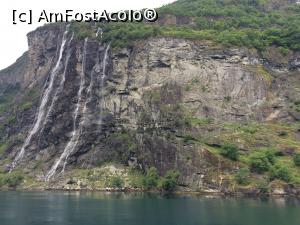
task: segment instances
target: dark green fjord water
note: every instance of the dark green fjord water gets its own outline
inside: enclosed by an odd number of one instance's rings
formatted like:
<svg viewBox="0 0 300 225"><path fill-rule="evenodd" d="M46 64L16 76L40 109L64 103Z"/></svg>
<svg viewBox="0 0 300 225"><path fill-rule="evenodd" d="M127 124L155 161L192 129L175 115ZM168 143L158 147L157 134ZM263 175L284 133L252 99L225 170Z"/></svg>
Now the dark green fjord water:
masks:
<svg viewBox="0 0 300 225"><path fill-rule="evenodd" d="M272 198L268 199L230 198L215 197L175 196L164 197L157 195L113 193L108 194L104 193L82 193L50 192L0 192L0 225L82 225L300 225L300 201L295 199Z"/></svg>

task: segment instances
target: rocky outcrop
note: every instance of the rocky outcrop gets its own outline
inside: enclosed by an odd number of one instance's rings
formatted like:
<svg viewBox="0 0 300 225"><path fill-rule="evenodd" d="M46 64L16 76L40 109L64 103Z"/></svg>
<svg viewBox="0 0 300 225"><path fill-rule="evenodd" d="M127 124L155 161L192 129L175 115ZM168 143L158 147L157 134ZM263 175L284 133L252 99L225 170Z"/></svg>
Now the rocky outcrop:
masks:
<svg viewBox="0 0 300 225"><path fill-rule="evenodd" d="M5 69L0 71L0 94L1 94L10 88L18 87L21 86L22 82L24 78L25 72L28 68L28 63L29 61L28 56L28 52L26 52L11 66Z"/></svg>
<svg viewBox="0 0 300 225"><path fill-rule="evenodd" d="M15 142L5 152L5 158L14 159L23 146L26 153L16 162L16 167L34 174L41 179L45 178L53 166L57 163L53 176L75 167L90 168L107 161L117 161L127 165L134 161L134 166L145 169L155 165L161 174L170 169L178 169L181 173L180 181L183 186L190 186L195 188L230 189L230 182L225 176L239 169L239 164L225 159L212 153L205 147L182 141L186 131L182 124L185 118L197 118L221 122L236 121L242 122L251 121L294 121L298 119L297 112L290 107L291 101L299 97L297 90L289 87L300 81L298 77L285 75L291 73L297 73L297 54L293 55L283 71L267 62L257 51L249 49L224 48L205 41L194 41L162 37L136 42L133 46L119 50L109 48L108 44L98 43L95 39L77 40L72 36L72 30L67 32L66 47L62 48L65 26L46 26L28 34L29 51L11 67L0 72L0 83L2 88L12 84L20 84L23 90L38 90L38 97L31 107L17 112L17 120L10 132L2 131L2 135ZM49 97L45 104L41 122L30 139L28 145L24 146L24 142L37 122L40 105L47 89L49 89ZM57 64L56 73L52 88L48 88ZM24 96L22 90L18 96L20 102Z"/></svg>

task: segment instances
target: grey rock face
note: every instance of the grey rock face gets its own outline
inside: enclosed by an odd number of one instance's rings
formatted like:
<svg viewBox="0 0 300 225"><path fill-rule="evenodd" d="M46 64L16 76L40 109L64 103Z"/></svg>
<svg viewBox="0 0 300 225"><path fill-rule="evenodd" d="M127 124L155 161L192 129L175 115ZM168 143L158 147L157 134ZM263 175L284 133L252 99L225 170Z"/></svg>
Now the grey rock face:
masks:
<svg viewBox="0 0 300 225"><path fill-rule="evenodd" d="M219 122L234 121L265 121L272 120L293 121L297 118L291 114L287 96L297 98L297 92L287 88L291 78L283 79L284 74L271 67L265 67L263 61L256 52L246 49L225 49L204 41L200 42L169 38L155 38L136 44L132 47L119 50L109 50L107 60L103 60L108 45L99 43L95 40L89 39L84 48L84 41L73 40L64 54L64 63L55 83L51 99L56 98L53 102L53 110L49 112L49 117L43 122L43 126L32 139L25 156L18 166L33 172L36 162L43 162L39 174L46 174L62 153L74 134L74 127L79 130L78 142L66 161L59 165L60 170L65 162L68 169L77 166L88 168L105 161L119 161L126 164L134 159L133 164L144 168L155 165L161 173L169 169L177 168L182 173L181 182L185 185L196 185L210 184L209 188L213 189L218 188L220 184L211 180L216 180L214 172L222 168L230 170L235 166L222 161L205 149L168 140L160 132L178 133L179 128L175 126L177 120L188 115L197 118L211 118ZM54 27L44 27L28 34L29 50L11 69L13 75L6 71L0 73L0 87L18 83L24 88L37 89L41 97L57 58L64 28ZM20 112L15 130L9 133L10 137L20 141L10 149L7 156L12 158L16 155L33 124L37 106L41 101L37 100L35 105L28 111ZM78 97L81 79L83 79L82 98ZM79 102L79 113L74 122L74 112ZM184 158L188 151L190 160L188 165ZM63 89L58 90L64 75ZM66 61L66 54L70 54L70 59ZM293 66L298 66L295 60ZM300 82L294 76L295 82ZM4 79L6 73L9 77Z"/></svg>
<svg viewBox="0 0 300 225"><path fill-rule="evenodd" d="M5 69L0 71L0 94L1 94L6 90L10 88L19 87L22 83L23 78L24 80L25 71L27 71L29 61L28 52L25 52L13 65Z"/></svg>

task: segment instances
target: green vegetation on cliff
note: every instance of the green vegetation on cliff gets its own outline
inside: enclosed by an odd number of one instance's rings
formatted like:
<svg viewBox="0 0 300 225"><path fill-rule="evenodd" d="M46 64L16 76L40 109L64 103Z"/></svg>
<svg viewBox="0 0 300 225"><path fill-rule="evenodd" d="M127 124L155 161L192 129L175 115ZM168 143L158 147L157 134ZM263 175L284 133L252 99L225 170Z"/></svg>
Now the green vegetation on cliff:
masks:
<svg viewBox="0 0 300 225"><path fill-rule="evenodd" d="M96 39L95 34L99 25L104 30L103 37L97 37L98 41L109 43L114 47L132 47L132 51L128 51L129 60L124 70L114 60L118 60L121 54L113 54L113 63L108 65L113 71L107 83L108 89L121 101L113 99L114 112L105 101L103 112L103 134L94 139L93 134L87 144L82 140L83 147L73 157L81 157L78 163L90 158L91 169L75 169L70 172L71 180L66 183L67 188L88 187L120 189L124 187L137 188L143 190L154 190L173 191L178 184L179 173L172 169L178 169L182 174L181 179L183 187L195 186L195 190L208 187L216 190L242 188L256 188L262 192L267 192L271 184L300 185L300 157L299 124L290 124L285 121L297 121L288 117L289 111L284 111L277 122L262 122L267 117L272 119L279 109L291 107L291 112L299 112L300 105L298 95L273 92L272 85L284 83L275 72L263 65L251 65L250 61L242 59L241 52L237 55L237 62L226 52L226 69L219 62L207 65L192 54L187 58L191 49L175 48L180 41L176 40L162 51L156 46L155 52L146 52L147 62L134 58L142 39L159 36L185 38L199 40L209 40L205 54L223 54L224 46L242 46L264 50L260 56L255 49L248 49L250 55L254 52L257 60L275 62L278 55L269 50L275 48L281 59L299 49L299 7L294 4L271 4L273 1L197 0L182 0L160 8L160 20L157 24L135 23L115 23L103 24L73 23L72 28L78 41L88 37ZM32 90L22 95L20 99L16 97L13 89L0 96L0 111L4 116L0 131L7 129L0 138L0 156L11 156L8 160L13 159L13 154L21 145L22 135L14 136L20 130L26 137L28 124L21 124L25 117L32 114L40 93ZM53 155L60 151L55 139L61 136L61 127L54 126L54 122L67 112L62 110L53 117L51 140L45 139L45 150L53 146ZM18 174L0 174L0 187L14 187L25 183L29 180ZM36 156L33 165L29 164L33 171L43 171L47 165ZM214 83L208 79L225 73L231 75ZM230 85L234 82L251 95L238 91ZM210 92L218 90L219 86L226 91L214 94ZM134 80L148 75L144 82ZM263 83L262 89L257 89L256 83ZM170 70L174 80L163 70ZM122 77L127 71L126 82L122 81ZM190 42L192 47L200 47L196 43ZM182 52L170 54L170 49ZM234 68L227 71L230 62ZM72 169L80 164L73 162ZM137 40L137 46L129 46ZM262 107L260 111L255 111L255 107ZM7 163L3 161L1 165L3 169ZM119 113L115 113L120 102ZM282 59L288 65L289 59ZM10 113L5 109L13 107ZM143 73L139 68L147 68ZM256 92L267 92L260 94L256 96ZM16 99L16 104L12 105L13 99ZM58 144L63 146L64 139ZM210 70L217 73L206 73ZM147 46L146 51L151 47Z"/></svg>
<svg viewBox="0 0 300 225"><path fill-rule="evenodd" d="M235 177L235 181L236 180L238 184L242 185L246 185L249 184L250 180L249 182L250 175L250 171L249 169L245 167L246 168L242 168L236 173Z"/></svg>
<svg viewBox="0 0 300 225"><path fill-rule="evenodd" d="M17 172L13 172L15 173L0 174L0 188L6 187L11 188L15 188L20 185L23 182L24 176Z"/></svg>
<svg viewBox="0 0 300 225"><path fill-rule="evenodd" d="M279 3L273 0L184 0L180 0L174 3L164 6L159 11L162 15L166 14L175 15L179 18L183 16L189 17L193 21L192 26L189 24L185 26L178 28L178 26L174 27L170 30L167 29L166 34L173 36L180 36L188 38L194 38L211 39L225 45L232 45L253 47L261 49L271 45L280 46L284 49L289 49L300 50L299 40L300 34L300 6L288 1L283 1Z"/></svg>
<svg viewBox="0 0 300 225"><path fill-rule="evenodd" d="M165 176L161 177L158 174L157 168L151 167L147 172L143 180L143 188L147 190L152 190L159 189L164 191L171 192L175 189L178 184L178 179L180 174L179 172L174 170L170 170L166 172Z"/></svg>
<svg viewBox="0 0 300 225"><path fill-rule="evenodd" d="M288 125L289 124L271 123L248 123L244 124L234 123L227 123L222 125L219 124L214 124L214 129L218 130L217 127L222 126L223 130L217 136L213 136L214 133L206 135L197 134L200 136L196 139L200 145L205 144L210 151L216 154L220 154L225 157L231 160L237 160L238 165L242 168L237 171L234 177L236 182L240 185L254 185L265 193L269 184L277 180L283 181L289 184L298 185L300 184L300 172L299 167L300 163L300 143L297 138L298 124ZM233 149L238 152L239 156L237 159L229 157L232 150ZM216 144L211 143L219 143L220 147L216 147ZM193 137L198 137L195 133ZM228 146L235 146L234 148Z"/></svg>
<svg viewBox="0 0 300 225"><path fill-rule="evenodd" d="M133 41L147 38L155 36L169 36L182 38L206 40L211 40L226 46L243 46L256 48L262 50L269 46L278 46L283 53L287 53L289 49L296 50L300 50L300 45L299 41L300 37L300 5L286 1L279 3L273 0L180 0L170 4L166 5L158 9L160 25L157 23L109 23L101 25L104 31L103 36L103 41L111 44L116 47L122 47L129 44ZM94 37L94 32L86 24L74 24L77 38L82 39L87 36Z"/></svg>
<svg viewBox="0 0 300 225"><path fill-rule="evenodd" d="M238 148L234 145L226 143L226 144L222 146L220 154L223 155L223 156L235 161L238 160Z"/></svg>
<svg viewBox="0 0 300 225"><path fill-rule="evenodd" d="M123 47L126 45L130 44L130 42L140 39L142 40L148 38L155 36L157 36L160 32L159 27L146 24L136 23L112 23L104 26L105 31L103 37L103 41L108 43L111 42L113 46L118 47Z"/></svg>
<svg viewBox="0 0 300 225"><path fill-rule="evenodd" d="M294 162L296 166L300 167L300 153L298 153L294 156L293 160L294 158Z"/></svg>
<svg viewBox="0 0 300 225"><path fill-rule="evenodd" d="M76 169L69 172L65 174L65 180L59 185L63 185L63 189L70 189L78 187L85 188L92 190L97 190L110 189L114 190L127 189L133 189L147 191L156 191L171 192L175 190L178 185L179 172L174 170L170 170L166 171L164 175L160 176L157 169L155 167L151 167L144 172L142 169L125 166L117 163L106 163L101 166L88 169Z"/></svg>

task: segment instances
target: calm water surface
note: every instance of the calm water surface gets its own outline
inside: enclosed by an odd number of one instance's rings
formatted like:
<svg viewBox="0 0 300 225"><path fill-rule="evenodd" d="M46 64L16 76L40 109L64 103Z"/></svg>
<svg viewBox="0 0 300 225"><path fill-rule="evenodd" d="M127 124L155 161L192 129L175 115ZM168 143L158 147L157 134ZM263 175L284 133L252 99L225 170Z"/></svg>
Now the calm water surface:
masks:
<svg viewBox="0 0 300 225"><path fill-rule="evenodd" d="M295 199L271 198L273 199L224 198L220 197L172 196L165 197L156 195L112 193L82 193L50 192L33 193L23 192L0 192L0 225L82 225L300 225L300 201Z"/></svg>

